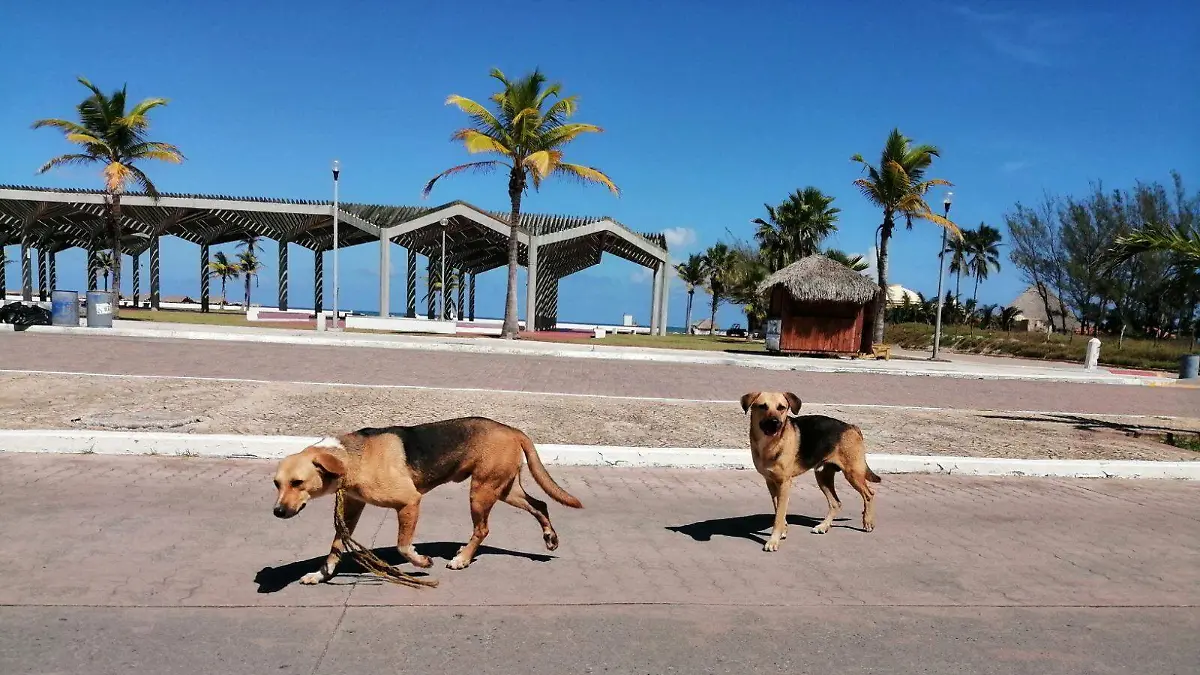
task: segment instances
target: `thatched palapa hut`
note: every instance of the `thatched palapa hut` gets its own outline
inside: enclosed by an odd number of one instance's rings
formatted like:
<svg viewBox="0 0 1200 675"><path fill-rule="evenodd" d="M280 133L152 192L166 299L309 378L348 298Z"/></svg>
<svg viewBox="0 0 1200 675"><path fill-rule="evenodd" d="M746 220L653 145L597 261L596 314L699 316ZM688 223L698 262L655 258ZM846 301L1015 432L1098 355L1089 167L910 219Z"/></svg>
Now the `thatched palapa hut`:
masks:
<svg viewBox="0 0 1200 675"><path fill-rule="evenodd" d="M772 332L778 334L778 351L794 353L822 353L853 354L870 352L875 303L880 287L868 278L835 261L820 255L814 255L805 258L773 274L759 286L759 291L769 295L768 332L768 349L774 349Z"/></svg>

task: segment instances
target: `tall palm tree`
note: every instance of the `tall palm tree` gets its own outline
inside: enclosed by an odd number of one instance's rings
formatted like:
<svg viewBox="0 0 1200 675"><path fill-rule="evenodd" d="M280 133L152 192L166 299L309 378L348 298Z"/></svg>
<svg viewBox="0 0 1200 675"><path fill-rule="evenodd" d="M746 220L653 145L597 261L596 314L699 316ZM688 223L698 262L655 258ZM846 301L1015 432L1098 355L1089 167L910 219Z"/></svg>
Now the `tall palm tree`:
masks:
<svg viewBox="0 0 1200 675"><path fill-rule="evenodd" d="M510 201L510 235L508 245L508 281L502 337L512 339L518 338L517 300L518 236L522 198L530 184L536 190L547 176L557 175L604 186L619 196L619 189L606 174L595 168L563 161L563 148L583 134L602 132L601 128L591 124L568 122L577 110L577 96L562 96L562 86L557 83L547 85L546 77L538 70L512 82L497 68L489 74L501 84L501 90L491 96L494 110L462 96L450 95L445 104L456 106L470 117L470 126L456 131L451 140L462 142L468 153L490 153L501 158L456 165L434 177L424 187L424 195L428 196L437 181L444 177L467 171L488 172L504 167L508 174L508 194Z"/></svg>
<svg viewBox="0 0 1200 675"><path fill-rule="evenodd" d="M969 255L966 266L967 273L975 279L975 285L973 299L977 301L980 281L987 279L990 271L999 272L1001 268L998 248L1002 240L1001 232L996 228L981 222L978 228L963 234L969 243L968 250Z"/></svg>
<svg viewBox="0 0 1200 675"><path fill-rule="evenodd" d="M827 249L821 254L826 257L847 267L856 272L862 272L867 270L869 266L862 256L856 254L852 255L838 249Z"/></svg>
<svg viewBox="0 0 1200 675"><path fill-rule="evenodd" d="M256 278L265 267L253 246L247 246L238 252L236 256L236 265L244 279L245 283L244 309L248 311L250 307L251 297L251 283L254 279L257 286Z"/></svg>
<svg viewBox="0 0 1200 675"><path fill-rule="evenodd" d="M136 164L146 160L155 160L178 164L186 159L175 145L145 139L149 124L148 112L169 103L165 98L148 98L126 110L126 86L107 96L85 78L79 76L78 81L92 93L76 107L80 122L51 118L34 121L33 128L51 127L62 131L68 141L81 146L81 152L54 157L39 168L39 175L59 166L80 165L102 165L106 191L105 212L107 231L111 244L113 285L119 296L122 259L121 196L131 184L136 184L149 196L157 199L158 193L152 181Z"/></svg>
<svg viewBox="0 0 1200 675"><path fill-rule="evenodd" d="M907 227L911 228L913 219L922 219L950 229L956 237L961 235L957 227L947 219L932 212L924 197L932 187L939 185L950 186L950 182L940 179L926 179L925 174L935 157L940 157L940 151L933 145L913 145L912 140L902 135L898 129L894 129L890 134L881 153L878 166L871 165L858 153L850 159L861 164L867 176L856 180L855 184L869 201L883 210L883 221L878 229L877 279L880 286L873 339L877 343L883 342L886 320L888 246L898 217L903 217Z"/></svg>
<svg viewBox="0 0 1200 675"><path fill-rule="evenodd" d="M104 291L109 291L109 276L115 273L114 257L111 251L100 251L95 254L95 272L101 274L104 282Z"/></svg>
<svg viewBox="0 0 1200 675"><path fill-rule="evenodd" d="M704 284L709 293L711 298L710 335L715 334L716 324L716 314L720 303L728 298L728 285L736 263L735 254L725 243L718 242L709 248L703 255L704 274L705 280Z"/></svg>
<svg viewBox="0 0 1200 675"><path fill-rule="evenodd" d="M818 252L821 242L837 229L836 223L840 209L832 206L834 198L811 186L794 192L776 208L764 204L768 214L767 219L757 218L751 222L758 226L755 236L766 263L774 272L804 257L810 256Z"/></svg>
<svg viewBox="0 0 1200 675"><path fill-rule="evenodd" d="M973 231L967 230L962 232L962 237L952 237L948 239L944 253L950 255L949 273L956 275L956 286L954 298L956 304L961 304L961 280L963 273L967 270L968 256Z"/></svg>
<svg viewBox="0 0 1200 675"><path fill-rule="evenodd" d="M685 327L687 332L691 333L692 321L692 313L693 301L696 288L703 285L705 281L705 268L703 255L691 254L686 261L675 265L675 269L679 278L686 286L688 295Z"/></svg>
<svg viewBox="0 0 1200 675"><path fill-rule="evenodd" d="M227 303L226 295L227 283L230 279L235 279L241 274L241 270L237 262L229 258L225 252L220 251L215 254L213 259L209 264L209 276L220 278L221 284L221 291L222 295L221 306L223 310Z"/></svg>

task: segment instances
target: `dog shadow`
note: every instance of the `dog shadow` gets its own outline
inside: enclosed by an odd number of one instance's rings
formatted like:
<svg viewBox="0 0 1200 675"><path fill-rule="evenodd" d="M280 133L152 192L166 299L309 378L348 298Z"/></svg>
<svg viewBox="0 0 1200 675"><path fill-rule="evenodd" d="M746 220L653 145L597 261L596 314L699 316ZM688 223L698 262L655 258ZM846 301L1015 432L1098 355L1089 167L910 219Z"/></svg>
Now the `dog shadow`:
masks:
<svg viewBox="0 0 1200 675"><path fill-rule="evenodd" d="M757 514L745 516L706 520L684 525L665 527L670 531L690 536L693 540L706 542L717 536L748 539L761 545L765 544L774 523L774 514ZM788 514L787 519L789 526L798 527L808 530L820 523L821 519L798 515ZM833 527L860 530L862 529L848 525L836 525L840 522L847 522L849 518L835 518ZM794 530L788 534L795 535Z"/></svg>
<svg viewBox="0 0 1200 675"><path fill-rule="evenodd" d="M318 571L325 560L325 555L274 567L266 566L256 574L254 581L258 586L258 593L275 593L300 580L305 574ZM416 545L418 553L434 559L449 560L455 556L464 543L462 542L430 542ZM553 560L556 556L517 551L489 546L485 544L477 548L476 559L491 556L508 556L542 563ZM427 576L427 572L413 567L399 554L395 547L378 547L371 551L391 566L408 565L406 571L413 576ZM334 582L343 575L367 574L366 570L351 555L344 555L338 566Z"/></svg>

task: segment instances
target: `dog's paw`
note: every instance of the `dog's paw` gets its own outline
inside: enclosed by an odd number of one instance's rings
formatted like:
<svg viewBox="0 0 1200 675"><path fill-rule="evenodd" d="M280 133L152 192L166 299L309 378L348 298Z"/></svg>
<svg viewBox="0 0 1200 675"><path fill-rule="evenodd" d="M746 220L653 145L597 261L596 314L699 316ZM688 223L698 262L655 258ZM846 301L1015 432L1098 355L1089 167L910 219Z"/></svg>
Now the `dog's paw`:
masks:
<svg viewBox="0 0 1200 675"><path fill-rule="evenodd" d="M543 536L546 548L550 551L554 551L558 548L559 542L556 532L544 532Z"/></svg>
<svg viewBox="0 0 1200 675"><path fill-rule="evenodd" d="M433 567L433 560L428 556L419 556L409 560L413 565L419 568L425 569Z"/></svg>
<svg viewBox="0 0 1200 675"><path fill-rule="evenodd" d="M825 534L829 531L830 525L825 523L820 523L812 528L811 531L814 534Z"/></svg>
<svg viewBox="0 0 1200 675"><path fill-rule="evenodd" d="M773 552L777 551L780 543L780 540L773 537L764 544L763 551L769 552Z"/></svg>
<svg viewBox="0 0 1200 675"><path fill-rule="evenodd" d="M788 535L788 530L785 528L781 536L781 540L786 540Z"/></svg>
<svg viewBox="0 0 1200 675"><path fill-rule="evenodd" d="M457 556L447 563L447 568L453 570L461 570L466 568L470 565L471 561L458 556Z"/></svg>
<svg viewBox="0 0 1200 675"><path fill-rule="evenodd" d="M321 570L304 575L300 580L300 583L306 585L315 585L327 581L327 579Z"/></svg>
<svg viewBox="0 0 1200 675"><path fill-rule="evenodd" d="M864 520L863 525L863 530L868 533L872 532L875 528L875 524L873 521L869 522Z"/></svg>

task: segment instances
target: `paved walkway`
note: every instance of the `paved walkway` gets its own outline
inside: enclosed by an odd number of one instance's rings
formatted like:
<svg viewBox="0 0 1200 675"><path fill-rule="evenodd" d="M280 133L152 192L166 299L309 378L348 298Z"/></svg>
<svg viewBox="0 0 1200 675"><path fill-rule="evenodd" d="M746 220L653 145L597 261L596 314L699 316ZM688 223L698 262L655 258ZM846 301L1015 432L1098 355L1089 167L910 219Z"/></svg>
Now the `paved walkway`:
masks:
<svg viewBox="0 0 1200 675"><path fill-rule="evenodd" d="M1036 362L1014 359L970 360L939 362L917 359L868 360L786 357L758 354L607 346L600 340L584 344L555 342L505 341L488 338L323 332L272 328L116 321L113 328L102 331L110 336L211 341L349 347L539 357L646 362L663 364L728 365L772 371L795 371L819 373L861 373L935 377L1119 384L1173 383L1174 379L1146 372L1122 371L1118 374L1105 369L1087 371L1080 366L1072 368L1060 363L1040 364ZM99 329L48 327L30 328L31 333L97 336Z"/></svg>
<svg viewBox="0 0 1200 675"><path fill-rule="evenodd" d="M124 338L95 335L60 335L25 333L0 333L0 369L58 371L161 376L189 376L267 380L422 386L441 389L469 388L732 402L748 391L791 390L812 403L917 406L978 410L1041 411L1126 415L1130 414L1196 416L1200 408L1200 390L1163 387L1116 387L1100 384L916 377L859 373L823 373L762 370L730 366L578 359L401 350L346 349L330 346Z"/></svg>
<svg viewBox="0 0 1200 675"><path fill-rule="evenodd" d="M304 588L294 581L315 567L329 544L331 500L320 501L291 521L272 518L271 463L182 459L0 455L0 565L9 581L0 587L0 672L344 673L724 673L816 671L900 673L1186 673L1200 660L1200 568L1195 555L1200 546L1200 485L1173 482L887 477L879 489L878 529L870 535L855 530L860 503L846 488L844 520L823 538L805 532L825 504L811 480L801 480L794 492L792 535L775 555L761 552L768 500L760 479L751 472L554 469L555 477L586 505L582 512L550 507L563 544L553 555L541 548L538 527L527 514L498 506L482 556L465 572L434 568L442 587L416 591L343 576L336 584ZM451 557L469 529L464 487L448 485L427 497L418 531L418 549L442 561ZM360 537L385 551L394 541L395 517L373 508L360 525Z"/></svg>

